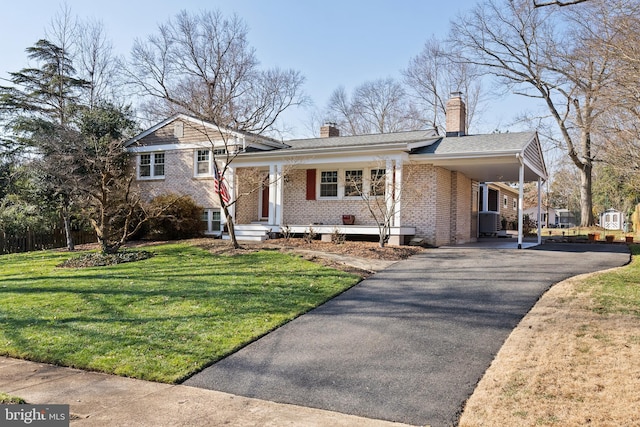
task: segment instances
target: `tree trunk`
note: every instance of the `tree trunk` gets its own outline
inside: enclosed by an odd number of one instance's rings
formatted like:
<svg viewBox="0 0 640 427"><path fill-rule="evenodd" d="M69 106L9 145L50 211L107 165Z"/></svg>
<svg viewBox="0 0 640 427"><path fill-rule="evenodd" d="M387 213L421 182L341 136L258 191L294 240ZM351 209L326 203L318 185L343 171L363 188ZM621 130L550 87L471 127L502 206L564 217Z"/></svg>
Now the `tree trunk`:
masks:
<svg viewBox="0 0 640 427"><path fill-rule="evenodd" d="M379 240L379 246L380 248L384 248L385 246L385 242L386 240L384 236L384 233L380 233Z"/></svg>
<svg viewBox="0 0 640 427"><path fill-rule="evenodd" d="M236 249L240 248L240 246L237 240L235 233L234 222L226 205L223 205L223 210L225 215L226 221L226 223L233 248Z"/></svg>
<svg viewBox="0 0 640 427"><path fill-rule="evenodd" d="M74 251L75 249L71 227L70 213L67 206L62 206L62 215L64 226L67 245L67 249L70 251Z"/></svg>
<svg viewBox="0 0 640 427"><path fill-rule="evenodd" d="M589 161L584 164L580 170L581 182L580 188L581 220L580 225L584 227L588 227L595 224L593 213L592 188L592 169L593 167L590 161Z"/></svg>

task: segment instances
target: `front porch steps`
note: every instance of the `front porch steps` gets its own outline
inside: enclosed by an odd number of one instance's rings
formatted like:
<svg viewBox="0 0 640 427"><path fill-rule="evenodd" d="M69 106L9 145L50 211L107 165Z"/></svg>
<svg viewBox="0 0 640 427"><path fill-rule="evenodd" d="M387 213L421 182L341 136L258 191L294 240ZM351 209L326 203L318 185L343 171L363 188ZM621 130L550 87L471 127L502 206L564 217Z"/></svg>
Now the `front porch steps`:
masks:
<svg viewBox="0 0 640 427"><path fill-rule="evenodd" d="M234 228L237 240L242 241L263 241L268 239L271 228L265 225L257 223L251 224L236 224ZM230 236L225 232L222 237L223 240L229 240Z"/></svg>

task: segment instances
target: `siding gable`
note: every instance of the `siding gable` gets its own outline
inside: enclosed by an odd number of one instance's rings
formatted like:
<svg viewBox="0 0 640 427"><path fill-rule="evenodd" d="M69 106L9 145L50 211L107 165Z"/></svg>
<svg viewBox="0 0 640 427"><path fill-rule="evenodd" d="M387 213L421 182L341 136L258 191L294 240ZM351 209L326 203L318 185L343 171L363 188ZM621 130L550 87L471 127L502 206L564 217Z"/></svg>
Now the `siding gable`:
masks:
<svg viewBox="0 0 640 427"><path fill-rule="evenodd" d="M149 146L167 144L174 144L197 143L222 140L222 135L218 132L190 122L179 119L177 119L157 129L139 140L138 144L144 146Z"/></svg>

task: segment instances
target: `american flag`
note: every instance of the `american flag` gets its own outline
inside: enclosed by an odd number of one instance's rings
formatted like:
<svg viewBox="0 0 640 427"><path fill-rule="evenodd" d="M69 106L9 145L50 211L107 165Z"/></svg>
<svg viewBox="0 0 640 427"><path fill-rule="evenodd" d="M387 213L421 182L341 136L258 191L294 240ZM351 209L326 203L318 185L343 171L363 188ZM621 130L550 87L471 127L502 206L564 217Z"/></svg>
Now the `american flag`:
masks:
<svg viewBox="0 0 640 427"><path fill-rule="evenodd" d="M228 204L230 200L230 195L226 186L224 182L224 177L221 176L217 167L217 163L214 159L213 163L214 167L214 191L216 194L220 194L222 201L226 204Z"/></svg>

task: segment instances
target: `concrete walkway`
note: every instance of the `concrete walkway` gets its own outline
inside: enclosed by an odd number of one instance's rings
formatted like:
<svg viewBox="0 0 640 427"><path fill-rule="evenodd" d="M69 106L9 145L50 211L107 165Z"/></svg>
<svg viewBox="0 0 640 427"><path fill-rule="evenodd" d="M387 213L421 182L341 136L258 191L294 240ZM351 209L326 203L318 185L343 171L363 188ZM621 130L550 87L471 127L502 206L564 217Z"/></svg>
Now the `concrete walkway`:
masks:
<svg viewBox="0 0 640 427"><path fill-rule="evenodd" d="M35 404L70 404L71 426L88 427L119 427L134 426L138 427L223 426L243 427L268 426L297 426L316 427L335 426L352 427L397 427L403 425L315 409L246 398L225 393L178 385L162 384L8 358L0 357L0 390L24 398L27 402Z"/></svg>
<svg viewBox="0 0 640 427"><path fill-rule="evenodd" d="M421 425L444 426L454 425L466 400L513 328L551 285L574 275L620 266L628 262L630 258L626 245L546 244L529 250L458 248L433 250L395 264L313 311L293 321L189 379L185 384L254 398L313 407L371 418Z"/></svg>

